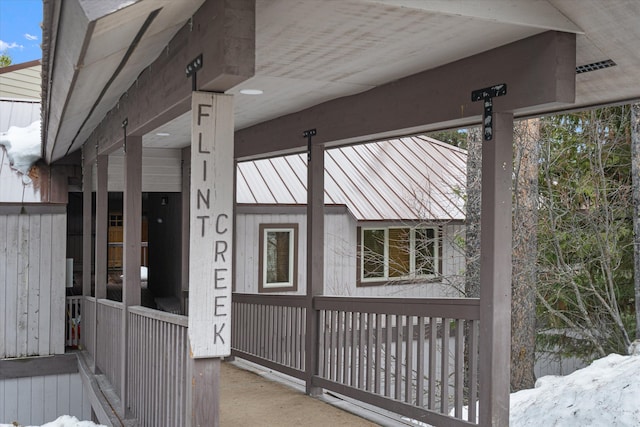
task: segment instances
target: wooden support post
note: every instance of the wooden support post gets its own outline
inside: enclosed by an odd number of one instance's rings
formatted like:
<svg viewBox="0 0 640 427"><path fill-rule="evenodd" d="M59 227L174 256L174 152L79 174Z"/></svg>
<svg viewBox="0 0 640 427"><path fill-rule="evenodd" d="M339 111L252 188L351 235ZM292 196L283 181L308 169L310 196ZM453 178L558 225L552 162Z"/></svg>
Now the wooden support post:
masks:
<svg viewBox="0 0 640 427"><path fill-rule="evenodd" d="M481 237L480 293L480 353L479 357L480 403L480 425L497 427L509 425L510 357L511 298L512 204L512 191L513 115L509 113L493 113L493 139L483 142L482 154Z"/></svg>
<svg viewBox="0 0 640 427"><path fill-rule="evenodd" d="M220 359L231 354L231 316L233 209L234 143L233 97L228 95L195 91L192 96L192 115L190 232L189 265L189 320L188 329L191 364L191 387L187 405L192 427L219 425L219 407Z"/></svg>
<svg viewBox="0 0 640 427"><path fill-rule="evenodd" d="M82 292L83 296L91 296L92 292L92 256L93 252L92 247L92 220L93 214L92 193L92 164L86 161L83 155L83 168L82 172L83 176L83 233L82 282Z"/></svg>
<svg viewBox="0 0 640 427"><path fill-rule="evenodd" d="M218 427L220 424L219 410L220 390L219 386L220 380L220 370L221 358L210 358L208 359L192 359L192 363L191 370L192 374L191 389L192 402L191 407L191 427Z"/></svg>
<svg viewBox="0 0 640 427"><path fill-rule="evenodd" d="M96 197L95 256L95 296L97 300L106 298L107 263L108 243L108 155L101 155L97 157L97 172Z"/></svg>
<svg viewBox="0 0 640 427"><path fill-rule="evenodd" d="M124 225L123 246L123 300L121 344L122 351L121 356L121 386L120 395L123 415L127 412L128 402L127 388L128 384L128 329L128 307L141 305L141 275L140 271L141 261L142 193L142 136L129 136L126 141L125 150L123 212Z"/></svg>
<svg viewBox="0 0 640 427"><path fill-rule="evenodd" d="M324 150L324 145L310 143L308 155L307 217L307 284L306 293L307 301L306 308L305 371L306 393L315 397L322 393L322 388L312 386L313 376L318 373L318 352L319 318L318 313L313 306L313 300L315 296L322 295L324 282Z"/></svg>
<svg viewBox="0 0 640 427"><path fill-rule="evenodd" d="M96 360L100 345L100 338L98 335L98 299L105 299L107 295L106 291L107 269L108 231L108 155L99 155L96 160L96 193L95 238L95 278L94 276L96 305L94 312L95 316L93 323L95 328L93 332L94 340L94 346L92 353L94 356L92 369L95 374L97 367Z"/></svg>
<svg viewBox="0 0 640 427"><path fill-rule="evenodd" d="M191 162L191 147L186 147L182 149L182 180L181 209L182 213L181 222L182 236L181 240L182 244L181 257L181 293L180 297L182 314L188 315L188 301L189 279L189 250L190 238L189 233L190 211L190 184Z"/></svg>

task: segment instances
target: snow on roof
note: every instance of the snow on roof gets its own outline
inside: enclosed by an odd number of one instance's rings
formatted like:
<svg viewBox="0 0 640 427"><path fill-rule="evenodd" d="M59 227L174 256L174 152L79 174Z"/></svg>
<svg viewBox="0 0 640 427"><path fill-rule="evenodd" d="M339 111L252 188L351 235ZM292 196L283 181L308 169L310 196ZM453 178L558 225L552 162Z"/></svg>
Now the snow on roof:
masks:
<svg viewBox="0 0 640 427"><path fill-rule="evenodd" d="M40 102L30 101L7 99L0 99L0 202L41 202L40 188L33 185L28 173L30 168L41 157L40 106ZM25 190L29 187L29 191Z"/></svg>
<svg viewBox="0 0 640 427"><path fill-rule="evenodd" d="M345 204L359 221L395 220L464 220L464 201L462 195L466 186L466 151L425 136L416 136L325 150L325 204ZM307 162L305 153L239 163L237 172L237 202L249 204L306 204Z"/></svg>
<svg viewBox="0 0 640 427"><path fill-rule="evenodd" d="M40 120L38 120L25 127L12 126L5 132L0 132L0 145L5 147L11 167L23 174L23 180L27 179L26 183L30 182L30 178L28 178L28 172L32 165L36 163L41 156L41 127Z"/></svg>

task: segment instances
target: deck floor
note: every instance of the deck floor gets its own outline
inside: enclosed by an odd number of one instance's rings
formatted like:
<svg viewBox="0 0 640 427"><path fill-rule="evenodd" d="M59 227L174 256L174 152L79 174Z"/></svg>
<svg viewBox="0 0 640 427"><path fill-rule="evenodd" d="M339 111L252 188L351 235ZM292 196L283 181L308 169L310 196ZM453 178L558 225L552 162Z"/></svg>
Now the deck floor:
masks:
<svg viewBox="0 0 640 427"><path fill-rule="evenodd" d="M307 396L298 389L260 374L259 372L245 369L235 362L224 362L221 368L221 426L357 426L375 426L379 425L318 399Z"/></svg>

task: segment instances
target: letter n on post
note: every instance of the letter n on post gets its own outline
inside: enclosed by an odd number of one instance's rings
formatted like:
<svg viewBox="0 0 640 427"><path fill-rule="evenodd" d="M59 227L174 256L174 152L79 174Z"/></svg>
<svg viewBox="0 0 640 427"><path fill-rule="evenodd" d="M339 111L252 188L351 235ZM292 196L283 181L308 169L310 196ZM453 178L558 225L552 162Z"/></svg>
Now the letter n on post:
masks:
<svg viewBox="0 0 640 427"><path fill-rule="evenodd" d="M192 111L190 216L189 293L189 338L192 358L207 358L224 357L230 355L231 307L231 275L215 274L221 271L231 271L233 223L234 135L233 96L207 92L192 92Z"/></svg>

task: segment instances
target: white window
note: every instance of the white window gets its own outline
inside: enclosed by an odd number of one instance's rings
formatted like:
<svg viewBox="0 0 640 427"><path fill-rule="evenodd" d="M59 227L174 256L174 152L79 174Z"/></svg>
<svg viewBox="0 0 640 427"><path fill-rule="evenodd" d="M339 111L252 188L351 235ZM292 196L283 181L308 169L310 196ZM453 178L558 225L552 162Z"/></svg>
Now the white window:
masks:
<svg viewBox="0 0 640 427"><path fill-rule="evenodd" d="M362 228L360 239L360 282L374 282L396 280L404 280L418 278L432 278L440 273L440 246L438 229L430 227L380 227L376 228Z"/></svg>
<svg viewBox="0 0 640 427"><path fill-rule="evenodd" d="M297 232L298 228L297 224L260 224L260 258L259 291L263 292L289 290L297 290Z"/></svg>

